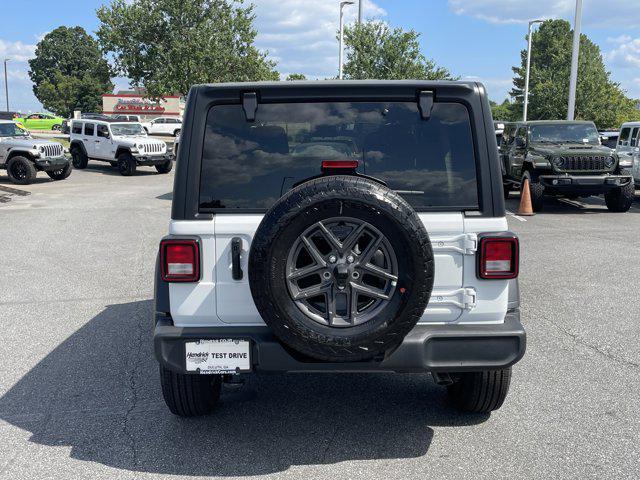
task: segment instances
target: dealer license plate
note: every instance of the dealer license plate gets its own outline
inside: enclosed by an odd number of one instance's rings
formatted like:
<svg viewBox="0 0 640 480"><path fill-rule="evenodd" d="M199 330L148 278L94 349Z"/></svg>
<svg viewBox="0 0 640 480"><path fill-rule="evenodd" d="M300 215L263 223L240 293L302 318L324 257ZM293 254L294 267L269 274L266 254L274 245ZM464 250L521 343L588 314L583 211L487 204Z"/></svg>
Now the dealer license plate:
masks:
<svg viewBox="0 0 640 480"><path fill-rule="evenodd" d="M251 370L250 355L250 342L247 340L235 339L203 339L185 343L186 370L190 372L195 372L203 374L218 374L247 372Z"/></svg>

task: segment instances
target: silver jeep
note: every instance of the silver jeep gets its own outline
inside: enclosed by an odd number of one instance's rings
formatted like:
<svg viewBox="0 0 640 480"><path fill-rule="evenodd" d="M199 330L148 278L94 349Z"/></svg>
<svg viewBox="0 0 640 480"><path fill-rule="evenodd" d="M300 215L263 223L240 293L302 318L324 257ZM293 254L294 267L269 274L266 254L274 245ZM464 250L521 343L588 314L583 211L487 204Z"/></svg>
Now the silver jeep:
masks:
<svg viewBox="0 0 640 480"><path fill-rule="evenodd" d="M60 143L33 138L29 132L12 121L0 120L0 169L6 169L9 177L13 183L24 185L32 183L36 176L38 171L43 171L54 180L62 180L67 178L72 170L71 162L65 155L64 147Z"/></svg>

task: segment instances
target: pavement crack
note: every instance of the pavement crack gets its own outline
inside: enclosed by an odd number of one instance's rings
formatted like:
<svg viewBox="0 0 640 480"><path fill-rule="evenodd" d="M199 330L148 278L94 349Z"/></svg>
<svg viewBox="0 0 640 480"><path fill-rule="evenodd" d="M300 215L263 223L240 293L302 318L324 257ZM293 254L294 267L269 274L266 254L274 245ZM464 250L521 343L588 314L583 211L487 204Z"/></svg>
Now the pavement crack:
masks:
<svg viewBox="0 0 640 480"><path fill-rule="evenodd" d="M142 307L138 305L136 313L131 317L137 332L135 343L131 350L132 366L129 373L128 380L128 385L132 395L132 400L130 405L124 415L122 432L128 439L132 459L133 469L137 468L139 462L137 444L134 431L131 427L131 422L132 416L138 405L138 398L136 377L140 361L141 353L143 331L141 323L144 312L140 311Z"/></svg>
<svg viewBox="0 0 640 480"><path fill-rule="evenodd" d="M616 356L612 354L607 352L596 346L587 342L576 334L564 329L552 322L549 322L550 324L563 334L569 337L576 343L592 351L617 363L630 367L636 368L640 368L640 364Z"/></svg>

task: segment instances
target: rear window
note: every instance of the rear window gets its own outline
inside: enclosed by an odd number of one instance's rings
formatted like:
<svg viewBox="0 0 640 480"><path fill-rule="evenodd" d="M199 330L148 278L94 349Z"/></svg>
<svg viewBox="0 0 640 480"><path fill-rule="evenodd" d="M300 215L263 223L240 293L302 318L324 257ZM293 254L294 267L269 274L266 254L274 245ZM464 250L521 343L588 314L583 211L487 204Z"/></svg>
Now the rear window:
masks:
<svg viewBox="0 0 640 480"><path fill-rule="evenodd" d="M72 122L72 133L75 134L82 134L82 128L83 124L78 122Z"/></svg>
<svg viewBox="0 0 640 480"><path fill-rule="evenodd" d="M92 123L86 123L84 127L84 134L88 136L90 136L94 135L94 133L95 125Z"/></svg>
<svg viewBox="0 0 640 480"><path fill-rule="evenodd" d="M478 209L478 193L473 142L468 109L459 103L435 103L430 118L423 121L415 102L321 102L305 104L301 103L259 104L255 122L248 122L241 105L222 105L211 107L207 120L200 185L200 208L205 210L216 209L267 209L281 196L301 181L321 174L322 160L359 160L358 172L382 180L417 209L443 208L460 209Z"/></svg>

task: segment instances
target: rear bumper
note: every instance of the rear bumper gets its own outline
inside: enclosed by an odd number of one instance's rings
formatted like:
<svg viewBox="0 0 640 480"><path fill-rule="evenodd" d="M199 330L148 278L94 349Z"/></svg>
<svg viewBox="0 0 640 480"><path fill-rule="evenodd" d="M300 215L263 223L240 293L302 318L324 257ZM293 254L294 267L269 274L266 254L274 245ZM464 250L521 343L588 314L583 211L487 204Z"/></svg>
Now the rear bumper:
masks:
<svg viewBox="0 0 640 480"><path fill-rule="evenodd" d="M157 318L154 334L154 347L157 360L168 369L180 373L185 373L185 341L198 339L239 338L251 340L252 348L251 356L253 369L259 371L285 372L294 371L319 372L324 371L361 372L369 371L376 372L388 371L399 372L453 372L487 370L505 368L518 362L524 354L526 346L526 334L520 320L519 310L514 310L506 315L504 323L488 325L417 325L405 338L399 347L383 359L365 362L345 363L327 363L304 358L286 348L277 340L268 327L174 327L169 317L161 316Z"/></svg>
<svg viewBox="0 0 640 480"><path fill-rule="evenodd" d="M631 175L615 175L611 174L593 175L579 175L561 174L559 175L540 175L539 178L541 182L547 189L560 192L580 191L603 192L629 184L633 179Z"/></svg>

